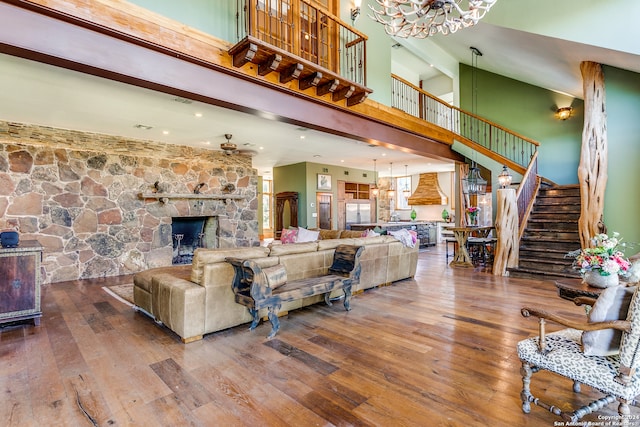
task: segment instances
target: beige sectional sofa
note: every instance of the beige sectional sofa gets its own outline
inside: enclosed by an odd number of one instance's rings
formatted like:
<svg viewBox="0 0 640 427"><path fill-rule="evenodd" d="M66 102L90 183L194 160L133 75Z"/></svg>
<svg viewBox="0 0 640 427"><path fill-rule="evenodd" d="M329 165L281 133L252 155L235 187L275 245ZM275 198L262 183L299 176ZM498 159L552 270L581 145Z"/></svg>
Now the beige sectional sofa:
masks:
<svg viewBox="0 0 640 427"><path fill-rule="evenodd" d="M292 280L325 275L332 263L334 250L339 244L364 245L365 249L360 259L362 268L359 285L351 291L363 290L414 276L417 264L418 247L406 247L392 236L328 238L337 234L324 234L325 239L312 242L285 244L273 244L268 247L234 248L228 249L196 249L192 265L185 265L155 268L134 275L134 302L137 307L178 334L185 343L201 339L203 335L252 321L251 317L245 307L235 302L232 286L234 268L225 261L225 257L237 257L256 260L262 268L280 263L286 267L288 280ZM322 295L284 304L280 312L285 312L322 301ZM345 235L360 236L353 232L340 232ZM357 310L357 299L353 307Z"/></svg>

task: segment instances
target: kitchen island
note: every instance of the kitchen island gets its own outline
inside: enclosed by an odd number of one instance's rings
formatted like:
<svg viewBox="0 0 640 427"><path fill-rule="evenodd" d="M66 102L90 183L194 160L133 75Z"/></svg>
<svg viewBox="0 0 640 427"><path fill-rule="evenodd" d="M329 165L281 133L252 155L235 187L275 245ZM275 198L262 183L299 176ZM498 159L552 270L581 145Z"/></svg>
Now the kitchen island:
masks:
<svg viewBox="0 0 640 427"><path fill-rule="evenodd" d="M369 229L373 230L377 227L380 229L387 231L396 231L402 229L404 229L416 231L419 246L432 246L436 244L436 233L437 227L436 222L426 221L399 221L397 222L388 222L366 223L351 224L349 229L357 231L364 231Z"/></svg>

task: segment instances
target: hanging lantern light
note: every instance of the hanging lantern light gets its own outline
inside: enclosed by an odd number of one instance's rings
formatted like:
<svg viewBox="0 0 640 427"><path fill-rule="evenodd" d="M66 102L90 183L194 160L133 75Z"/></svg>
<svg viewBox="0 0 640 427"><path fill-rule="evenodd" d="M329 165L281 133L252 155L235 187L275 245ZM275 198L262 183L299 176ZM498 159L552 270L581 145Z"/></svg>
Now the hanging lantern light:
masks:
<svg viewBox="0 0 640 427"><path fill-rule="evenodd" d="M512 180L512 176L509 172L506 165L503 165L503 169L501 173L498 176L498 181L502 189L503 188L504 189L511 185Z"/></svg>
<svg viewBox="0 0 640 427"><path fill-rule="evenodd" d="M378 159L373 159L374 165L374 177L373 175L374 180L370 187L370 190L372 198L376 198L377 197L379 193L379 189L377 185L377 179L376 164L376 160Z"/></svg>
<svg viewBox="0 0 640 427"><path fill-rule="evenodd" d="M405 187L403 190L403 196L408 199L411 194L411 192L409 187L408 180L407 166L405 163Z"/></svg>
<svg viewBox="0 0 640 427"><path fill-rule="evenodd" d="M395 196L394 181L393 176L392 165L392 161L390 164L390 177L391 175L390 182L390 187L388 191L387 192L387 196L389 199L393 199Z"/></svg>
<svg viewBox="0 0 640 427"><path fill-rule="evenodd" d="M467 177L462 179L463 189L464 194L486 194L486 189L487 181L482 178L479 168L476 167L474 162L469 170Z"/></svg>

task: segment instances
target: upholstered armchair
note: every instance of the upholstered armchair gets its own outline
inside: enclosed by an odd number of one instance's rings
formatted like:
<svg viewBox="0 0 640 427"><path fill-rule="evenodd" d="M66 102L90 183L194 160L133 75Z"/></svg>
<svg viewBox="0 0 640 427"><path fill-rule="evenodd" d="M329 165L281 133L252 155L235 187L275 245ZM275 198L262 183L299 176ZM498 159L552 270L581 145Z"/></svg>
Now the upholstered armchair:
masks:
<svg viewBox="0 0 640 427"><path fill-rule="evenodd" d="M584 322L575 322L538 309L525 307L521 310L523 317L539 317L539 336L526 339L518 343L517 349L522 365L521 371L523 384L521 395L523 412L529 413L531 402L569 421L576 422L584 416L597 411L617 401L620 418L614 425L627 424L630 413L629 406L640 392L640 374L636 371L640 360L640 298L636 287L619 286L605 289L598 299L578 298L575 304L588 304L593 306ZM570 412L563 411L559 408L565 405L545 403L533 396L530 389L532 375L543 370L549 371L572 380L574 392L580 393L580 383L601 391L604 396ZM554 322L568 328L550 333L545 332L546 322Z"/></svg>

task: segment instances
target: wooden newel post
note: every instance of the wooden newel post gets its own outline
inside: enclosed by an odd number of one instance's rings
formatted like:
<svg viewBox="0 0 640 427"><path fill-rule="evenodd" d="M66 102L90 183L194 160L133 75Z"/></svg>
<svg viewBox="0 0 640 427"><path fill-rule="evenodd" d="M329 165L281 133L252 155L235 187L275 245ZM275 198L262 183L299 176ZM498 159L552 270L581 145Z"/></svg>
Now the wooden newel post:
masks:
<svg viewBox="0 0 640 427"><path fill-rule="evenodd" d="M497 235L497 241L493 266L493 275L508 276L507 267L517 267L519 259L519 223L517 205L516 192L515 188L497 189L496 237Z"/></svg>

